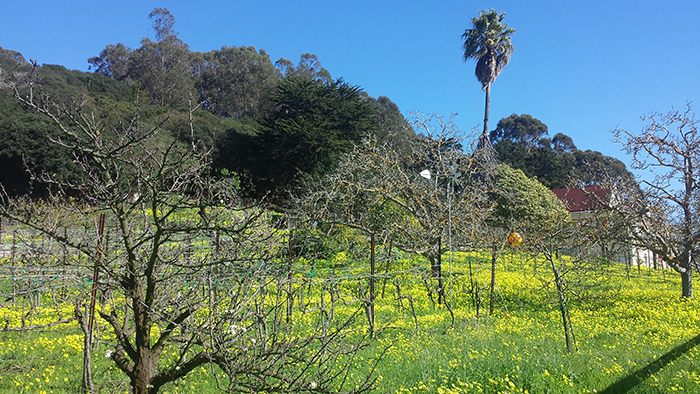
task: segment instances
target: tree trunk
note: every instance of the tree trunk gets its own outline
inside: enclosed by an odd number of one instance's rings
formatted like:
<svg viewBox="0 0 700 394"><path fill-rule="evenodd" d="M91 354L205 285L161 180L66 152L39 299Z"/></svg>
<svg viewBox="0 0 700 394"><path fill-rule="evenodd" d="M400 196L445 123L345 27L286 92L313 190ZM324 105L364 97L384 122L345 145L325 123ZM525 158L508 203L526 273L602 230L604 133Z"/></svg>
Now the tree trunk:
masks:
<svg viewBox="0 0 700 394"><path fill-rule="evenodd" d="M688 267L684 272L681 272L682 286L682 297L692 300L693 298L692 274L692 267Z"/></svg>
<svg viewBox="0 0 700 394"><path fill-rule="evenodd" d="M139 360L135 363L133 375L131 379L131 383L134 394L145 394L158 392L151 384L151 379L156 375L158 362L158 358L151 349L139 349Z"/></svg>
<svg viewBox="0 0 700 394"><path fill-rule="evenodd" d="M490 289L489 317L493 315L494 303L494 296L495 296L494 292L496 276L496 266L498 254L497 244L494 242L492 250L491 278Z"/></svg>
<svg viewBox="0 0 700 394"><path fill-rule="evenodd" d="M441 240L442 239L438 238L432 246L432 250L428 258L428 259L431 264L431 273L433 277L437 279L438 285L437 294L438 292L438 304L442 304L444 297L444 290L442 274L441 255Z"/></svg>
<svg viewBox="0 0 700 394"><path fill-rule="evenodd" d="M489 120L490 98L490 83L488 83L485 88L485 104L484 125L483 133L486 137L487 136L489 135L488 126Z"/></svg>
<svg viewBox="0 0 700 394"><path fill-rule="evenodd" d="M555 282L563 325L566 345L568 352L571 352L573 347L575 344L570 316L568 309L564 292L564 284L561 275L554 262L553 256L548 256L555 278Z"/></svg>
<svg viewBox="0 0 700 394"><path fill-rule="evenodd" d="M134 299L132 308L134 315L134 347L137 354L134 363L133 371L130 376L133 394L144 394L157 392L151 384L151 379L156 375L160 356L160 352L154 351L151 347L151 322L150 324L149 310L153 303L143 299L139 299L138 295L143 294L142 287L138 282L131 288L136 289L132 292L137 295Z"/></svg>

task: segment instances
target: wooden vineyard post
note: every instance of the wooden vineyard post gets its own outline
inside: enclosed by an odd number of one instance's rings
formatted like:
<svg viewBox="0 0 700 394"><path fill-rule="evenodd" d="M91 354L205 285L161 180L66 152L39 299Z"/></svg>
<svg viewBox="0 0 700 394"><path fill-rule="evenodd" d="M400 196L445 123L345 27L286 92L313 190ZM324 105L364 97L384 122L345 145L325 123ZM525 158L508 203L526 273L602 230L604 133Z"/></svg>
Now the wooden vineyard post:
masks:
<svg viewBox="0 0 700 394"><path fill-rule="evenodd" d="M385 270L385 274L383 282L382 293L381 297L384 298L387 280L389 275L389 271L391 259L391 255L393 243L393 239L390 239L387 256L388 254Z"/></svg>
<svg viewBox="0 0 700 394"><path fill-rule="evenodd" d="M93 331L95 316L95 308L97 293L97 283L99 276L99 266L103 257L102 254L103 250L102 242L104 233L105 219L105 214L102 213L99 220L98 229L97 261L95 263L90 303L88 326L88 335L90 340L89 343L93 344Z"/></svg>
<svg viewBox="0 0 700 394"><path fill-rule="evenodd" d="M370 268L369 289L370 297L369 301L368 310L370 329L372 336L374 336L375 327L374 324L374 311L375 289L375 234L373 231L371 234L371 263Z"/></svg>
<svg viewBox="0 0 700 394"><path fill-rule="evenodd" d="M293 277L292 273L293 253L293 231L290 225L289 230L289 238L288 243L289 251L289 255L287 279L287 322L291 324L292 318L293 301L292 292L292 281Z"/></svg>

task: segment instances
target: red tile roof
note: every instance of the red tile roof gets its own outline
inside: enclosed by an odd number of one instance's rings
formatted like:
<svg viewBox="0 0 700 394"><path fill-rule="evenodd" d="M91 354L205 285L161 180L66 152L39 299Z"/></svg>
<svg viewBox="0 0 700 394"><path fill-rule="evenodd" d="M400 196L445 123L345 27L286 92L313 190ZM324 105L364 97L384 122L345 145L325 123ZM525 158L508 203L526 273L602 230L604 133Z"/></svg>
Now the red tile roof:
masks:
<svg viewBox="0 0 700 394"><path fill-rule="evenodd" d="M597 185L592 185L581 188L577 187L571 188L553 189L552 192L563 202L570 212L582 212L595 210L609 206L611 192L610 188Z"/></svg>

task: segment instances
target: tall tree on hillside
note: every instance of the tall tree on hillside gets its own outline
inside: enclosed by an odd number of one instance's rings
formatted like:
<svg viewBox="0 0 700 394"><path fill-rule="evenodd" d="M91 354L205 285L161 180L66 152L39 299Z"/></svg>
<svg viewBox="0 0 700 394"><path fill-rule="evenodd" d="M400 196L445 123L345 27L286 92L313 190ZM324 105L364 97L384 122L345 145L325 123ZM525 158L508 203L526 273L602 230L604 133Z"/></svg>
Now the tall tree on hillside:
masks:
<svg viewBox="0 0 700 394"><path fill-rule="evenodd" d="M173 30L175 19L174 17L167 8L162 8L156 7L149 15L149 17L152 21L152 27L155 32L156 41L163 41L172 37L176 37L178 33Z"/></svg>
<svg viewBox="0 0 700 394"><path fill-rule="evenodd" d="M259 52L253 47L224 47L220 50L216 50L203 54L203 61L197 84L197 88L206 109L217 115L237 119L249 117L259 120L266 113L272 110L272 103L270 97L278 78L277 72L267 53L262 48Z"/></svg>
<svg viewBox="0 0 700 394"><path fill-rule="evenodd" d="M471 19L471 28L465 30L462 36L464 52L463 56L465 61L472 59L477 59L475 74L485 93L485 112L483 133L479 140L481 146L490 143L488 137L489 106L490 100L490 86L508 63L513 49L510 38L516 29L509 28L503 21L505 13L500 14L494 10L480 12L479 16Z"/></svg>
<svg viewBox="0 0 700 394"><path fill-rule="evenodd" d="M88 59L90 66L96 72L127 83L138 82L141 90L146 92L152 103L165 106L173 107L186 104L191 98L196 99L193 75L193 54L185 43L177 37L178 33L173 30L175 18L166 8L156 8L149 14L155 34L156 42L152 41L148 38L142 39L140 48L133 50L121 43L114 45L109 45L102 50L99 56Z"/></svg>
<svg viewBox="0 0 700 394"><path fill-rule="evenodd" d="M315 54L305 53L300 56L300 60L296 66L288 59L281 58L274 64L282 75L284 77L296 76L305 80L313 80L322 83L332 83L333 81L329 72L324 68L322 66L318 58Z"/></svg>
<svg viewBox="0 0 700 394"><path fill-rule="evenodd" d="M418 138L409 121L405 119L397 105L385 96L380 96L376 99L372 98L367 95L367 99L372 106L376 107L378 127L377 136L379 142L383 142L389 140L400 149L402 147L407 149L410 142Z"/></svg>
<svg viewBox="0 0 700 394"><path fill-rule="evenodd" d="M101 51L99 56L89 58L87 63L90 63L89 69L94 69L95 73L105 75L119 81L132 82L129 78L129 60L132 55L133 50L122 43L108 45Z"/></svg>
<svg viewBox="0 0 700 394"><path fill-rule="evenodd" d="M510 140L517 143L525 148L529 152L534 148L540 145L540 140L548 135L548 128L544 123L528 114L519 115L513 114L508 117L501 119L497 124L496 128L490 132L490 140L494 144L502 140Z"/></svg>
<svg viewBox="0 0 700 394"><path fill-rule="evenodd" d="M377 121L376 110L362 94L360 88L348 84L341 80L330 83L322 83L296 76L289 76L280 81L271 97L277 109L269 115L264 123L264 129L254 140L255 149L238 170L245 176L250 176L259 193L270 191L280 191L293 185L299 176L312 176L321 175L333 169L341 155L352 150L353 144L359 142L364 136L375 133L377 129Z"/></svg>
<svg viewBox="0 0 700 394"><path fill-rule="evenodd" d="M176 33L171 29L175 22L174 18L167 9L156 8L148 16L154 22L152 27L155 31L156 42L143 37L141 48L134 51L129 71L133 78L141 84L141 88L147 93L154 104L173 107L185 104L194 97L194 81L192 77L192 66L190 60L190 51L188 45L178 38Z"/></svg>
<svg viewBox="0 0 700 394"><path fill-rule="evenodd" d="M653 180L642 180L645 198L640 200L637 220L632 223L638 224L636 231L640 233L635 239L645 248L650 250L681 275L682 297L693 299L692 271L698 268L698 253L700 253L700 236L697 229L700 224L700 135L697 121L690 105L683 111L673 110L667 113L655 113L643 119L648 123L638 135L619 128L614 131L616 139L633 158L632 168L646 170L653 176ZM635 208L631 199L623 208Z"/></svg>

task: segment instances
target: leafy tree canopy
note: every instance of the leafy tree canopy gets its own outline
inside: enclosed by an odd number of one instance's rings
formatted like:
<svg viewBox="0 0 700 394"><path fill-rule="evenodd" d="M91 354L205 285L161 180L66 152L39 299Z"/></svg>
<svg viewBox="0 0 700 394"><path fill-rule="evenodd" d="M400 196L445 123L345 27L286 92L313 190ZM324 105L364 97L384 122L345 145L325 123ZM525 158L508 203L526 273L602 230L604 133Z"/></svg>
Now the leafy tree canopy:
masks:
<svg viewBox="0 0 700 394"><path fill-rule="evenodd" d="M304 53L296 64L283 58L273 64L266 52L252 47L225 47L205 53L192 52L174 30L176 18L165 8L156 8L149 14L155 39L143 38L140 47L133 49L121 43L108 45L96 56L88 59L93 74L67 70L60 66L49 65L37 68L40 78L37 86L54 101L64 106L85 99L85 106L110 125L128 121L127 114L132 113L134 103L138 102L141 120L169 119L163 127L170 138L192 137L207 149L212 149L220 168L244 172L251 182L262 182L258 190L281 189L299 175L319 174L334 166L340 153L346 152L367 133L373 134L381 141L390 139L399 144L416 136L393 101L384 96L374 99L355 86L333 79L314 54ZM0 48L0 88L8 86L19 75L33 69L20 53ZM19 142L13 149L23 152L24 158L3 148L4 160L11 160L3 168L24 168L24 161L45 167L26 144ZM25 125L13 115L5 116L4 136L29 128L34 132L23 132L29 142L42 132L41 123ZM70 152L51 152L44 157L61 158L60 163L70 163ZM201 108L215 116L205 116L201 110L190 111L201 104ZM14 169L8 179L21 179ZM5 112L16 110L1 104Z"/></svg>
<svg viewBox="0 0 700 394"><path fill-rule="evenodd" d="M252 154L248 162L243 164L243 170L263 192L289 186L297 176L314 176L322 174L334 167L340 155L350 151L354 144L370 133L375 133L378 128L376 110L362 94L360 88L348 84L341 80L328 83L324 83L295 76L290 76L280 81L271 97L277 108L263 122L264 128L254 139L254 149L259 150Z"/></svg>
<svg viewBox="0 0 700 394"><path fill-rule="evenodd" d="M247 117L260 119L267 113L272 110L272 102L270 96L278 79L278 73L265 50L256 51L254 47L223 47L219 50L212 51L204 54L197 86L202 101L206 109L218 116L240 119Z"/></svg>
<svg viewBox="0 0 700 394"><path fill-rule="evenodd" d="M495 216L503 226L524 229L529 234L534 234L549 230L554 227L556 223L568 219L568 212L558 198L541 183L534 179L527 177L520 169L514 169L507 165L503 164L497 168L495 179L496 187L492 192L492 199L496 203Z"/></svg>
<svg viewBox="0 0 700 394"><path fill-rule="evenodd" d="M548 134L548 130L546 125L537 119L528 114L520 115L513 114L508 117L501 119L498 123L496 129L490 132L490 139L494 144L502 140L509 140L517 143L529 149L531 149L539 145L540 139Z"/></svg>
<svg viewBox="0 0 700 394"><path fill-rule="evenodd" d="M589 150L584 151L578 150L571 137L560 132L549 139L547 126L539 120L527 114L519 115L514 114L499 121L495 130L489 133L500 160L514 168L522 170L525 175L536 178L545 186L552 189L579 185L588 185L619 180L632 181L634 177L620 160Z"/></svg>

